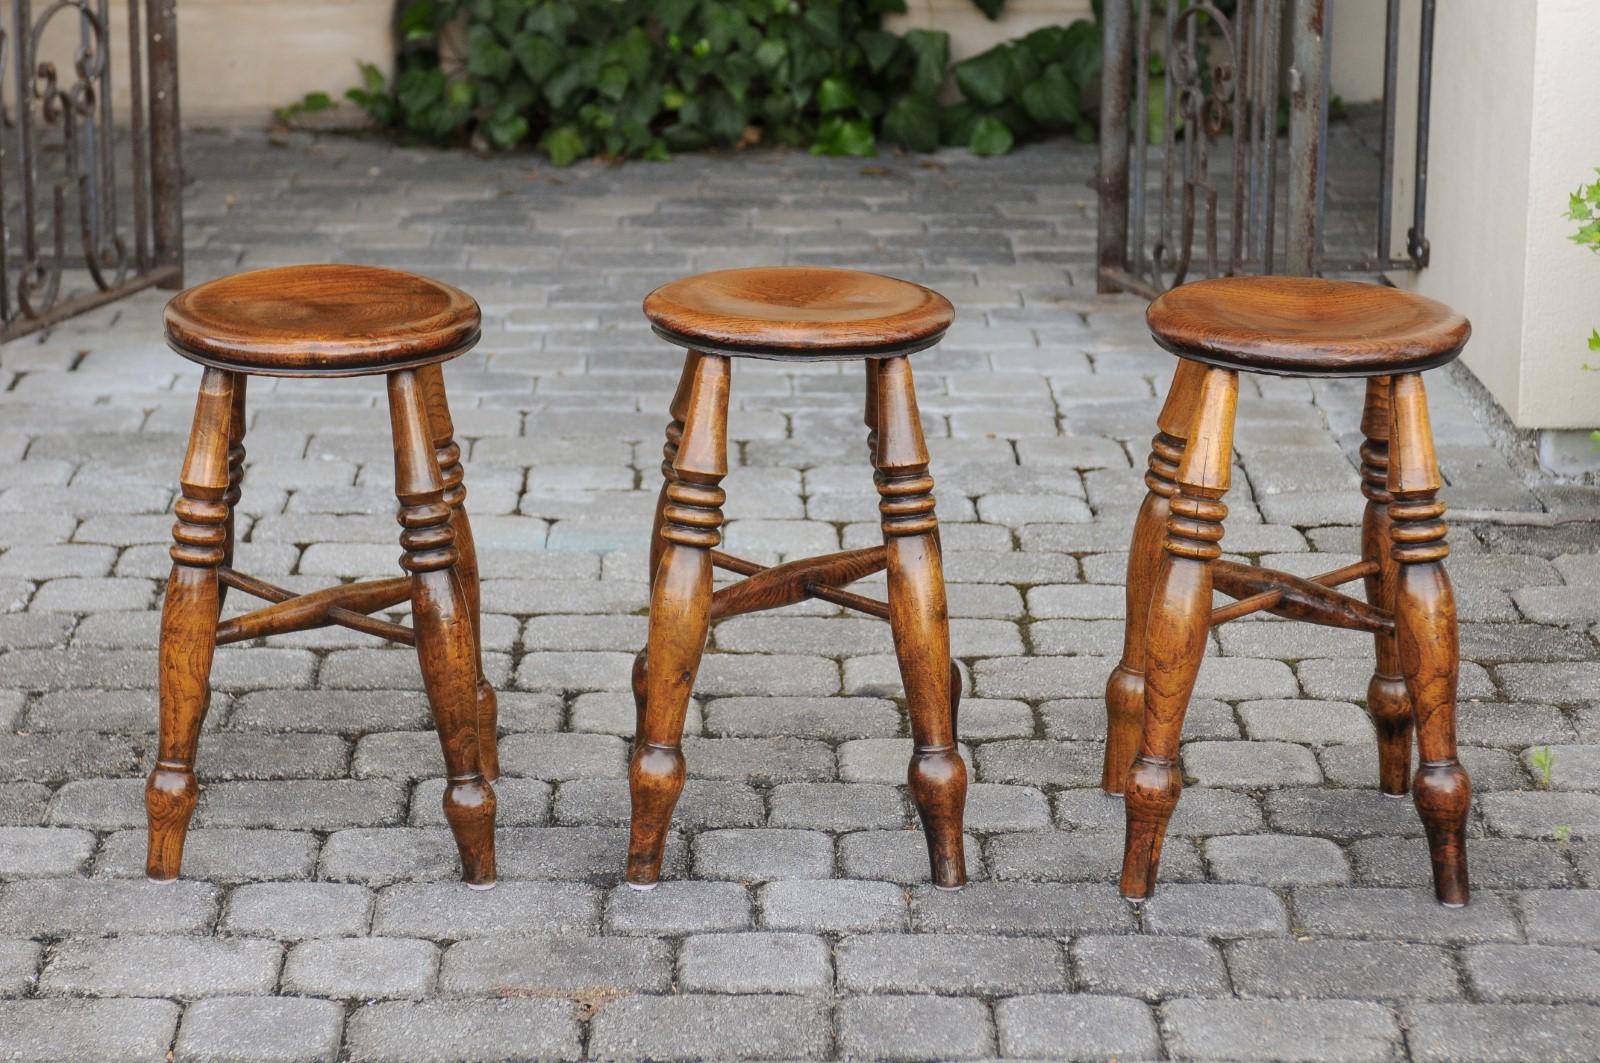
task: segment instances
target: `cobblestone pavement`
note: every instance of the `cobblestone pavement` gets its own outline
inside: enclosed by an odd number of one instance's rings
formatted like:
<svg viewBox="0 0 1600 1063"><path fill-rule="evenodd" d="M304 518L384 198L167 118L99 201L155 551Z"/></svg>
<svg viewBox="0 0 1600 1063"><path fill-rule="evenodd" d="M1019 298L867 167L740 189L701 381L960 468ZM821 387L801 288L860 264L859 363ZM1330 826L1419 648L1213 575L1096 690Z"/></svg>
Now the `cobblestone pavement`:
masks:
<svg viewBox="0 0 1600 1063"><path fill-rule="evenodd" d="M1472 906L1436 908L1415 811L1375 793L1372 737L1361 707L1371 648L1358 634L1249 619L1215 634L1187 727L1186 791L1153 901L1139 911L1116 897L1121 805L1097 791L1102 684L1119 645L1124 547L1169 357L1148 343L1137 300L1093 296L1090 150L1038 147L1003 160L827 160L777 153L562 171L349 141L191 134L190 279L306 259L372 262L425 271L465 286L488 312L483 344L449 368L485 574L487 666L504 695L499 890L461 889L439 808L441 764L411 654L338 629L222 649L200 757L204 791L180 884L144 883L141 778L152 757L156 637L171 503L198 372L160 343L161 293L146 293L4 349L0 393L0 1058L29 1059L399 1059L771 1057L1588 1061L1600 1053L1600 578L1595 491L1527 485L1491 444L1450 373L1430 374L1434 423L1447 476L1463 647L1461 733L1474 785ZM967 890L932 893L902 784L909 741L886 627L814 605L727 621L715 629L686 746L691 775L661 889L645 896L620 889L631 660L645 633L644 546L676 353L648 335L636 306L652 285L689 271L776 261L874 267L938 286L960 311L947 343L915 362L938 490L971 764ZM395 571L390 445L377 381L254 381L240 568L296 588ZM853 366L738 364L727 546L762 561L869 544L878 535ZM1250 378L1242 401L1228 549L1304 575L1350 562L1357 543L1357 385Z"/></svg>

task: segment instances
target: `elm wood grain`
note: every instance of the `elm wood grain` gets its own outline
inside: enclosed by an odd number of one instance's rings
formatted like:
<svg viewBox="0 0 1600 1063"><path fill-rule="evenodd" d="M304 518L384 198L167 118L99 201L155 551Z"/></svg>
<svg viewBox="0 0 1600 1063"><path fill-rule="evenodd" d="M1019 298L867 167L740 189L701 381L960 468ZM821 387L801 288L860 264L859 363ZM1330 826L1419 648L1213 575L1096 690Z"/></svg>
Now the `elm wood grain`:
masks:
<svg viewBox="0 0 1600 1063"><path fill-rule="evenodd" d="M467 495L461 458L461 447L457 444L441 366L434 364L420 368L417 373L423 389L436 457L445 489L444 501L451 506L451 524L458 552L456 571L462 585L472 622L477 680L477 714L480 754L484 776L492 784L501 774L498 755L498 707L496 694L483 671L480 574L473 535L465 503Z"/></svg>
<svg viewBox="0 0 1600 1063"><path fill-rule="evenodd" d="M885 542L890 623L911 722L914 749L908 771L909 789L923 824L933 884L942 889L956 889L966 883L962 828L967 782L966 766L957 751L954 723L959 703L953 699L948 614L929 458L922 432L909 359L897 355L877 365L877 432L874 479L880 498L881 526Z"/></svg>
<svg viewBox="0 0 1600 1063"><path fill-rule="evenodd" d="M657 883L672 813L687 777L681 746L685 715L708 634L712 592L712 549L720 543L725 493L719 485L727 473L727 414L732 363L725 357L703 353L694 363L687 408L662 511L661 538L664 544L652 584L648 646L634 673L642 672L645 697L628 774L632 809L625 880L632 886L648 889Z"/></svg>
<svg viewBox="0 0 1600 1063"><path fill-rule="evenodd" d="M216 643L221 645L336 624L408 644L414 644L414 633L410 628L372 618L368 614L408 601L412 595L410 577L346 584L304 594L297 594L254 580L241 581L228 569L219 573L223 587L234 585L249 593L265 591L262 595L276 604L218 623L216 630Z"/></svg>
<svg viewBox="0 0 1600 1063"><path fill-rule="evenodd" d="M1107 738L1103 758L1102 789L1109 794L1121 794L1138 748L1144 713L1144 665L1146 654L1146 629L1155 575L1161 560L1170 499L1176 492L1175 478L1193 416L1195 400L1206 368L1198 362L1180 360L1158 420L1158 431L1152 441L1145 479L1147 494L1137 515L1129 551L1125 583L1126 615L1122 656L1108 679L1105 695L1107 710Z"/></svg>
<svg viewBox="0 0 1600 1063"><path fill-rule="evenodd" d="M228 461L229 475L229 486L224 498L229 510L225 526L224 557L221 568L232 569L236 538L235 510L242 497L242 485L247 454L243 444L247 426L247 406L246 399L248 376L236 373L233 386L233 400L230 418ZM225 582L219 591L219 608L225 602L228 588Z"/></svg>
<svg viewBox="0 0 1600 1063"><path fill-rule="evenodd" d="M169 302L165 315L168 344L182 355L203 364L255 374L285 376L330 376L361 375L445 361L472 347L480 331L479 307L469 295L447 284L400 271L368 266L330 264L283 267L236 274L187 289Z"/></svg>
<svg viewBox="0 0 1600 1063"><path fill-rule="evenodd" d="M186 835L198 795L195 762L199 733L211 700L210 680L221 600L218 572L227 554L229 443L232 436L237 375L209 367L202 376L187 453L180 479L182 495L175 507L171 569L162 612L159 658L158 759L147 780L145 798L148 822L147 875L153 881L170 881L178 876Z"/></svg>
<svg viewBox="0 0 1600 1063"><path fill-rule="evenodd" d="M1219 558L1227 507L1222 501L1230 485L1233 425L1238 389L1237 372L1213 367L1205 372L1198 389L1195 412L1175 479L1178 491L1170 500L1163 554L1153 582L1147 630L1144 693L1145 712L1139 750L1125 784L1126 835L1120 886L1123 897L1141 901L1153 892L1166 830L1183 785L1177 761L1182 724L1200 667L1208 634L1212 592L1211 562Z"/></svg>
<svg viewBox="0 0 1600 1063"><path fill-rule="evenodd" d="M459 554L444 482L436 456L425 403L424 388L415 370L400 370L387 377L394 445L396 493L399 504L401 567L411 574L414 631L418 658L448 770L442 805L460 854L465 882L473 888L490 889L496 881L494 837L496 798L483 773L479 742L477 645L471 612L457 572Z"/></svg>
<svg viewBox="0 0 1600 1063"><path fill-rule="evenodd" d="M1171 289L1152 302L1145 317L1157 344L1183 358L1259 373L1301 376L1383 376L1435 367L1454 359L1468 340L1471 329L1466 319L1445 305L1422 296L1381 285L1302 277L1245 276L1205 279Z"/></svg>
<svg viewBox="0 0 1600 1063"><path fill-rule="evenodd" d="M1397 647L1401 671L1412 706L1420 764L1412 784L1414 800L1428 837L1437 899L1448 907L1467 904L1470 892L1466 852L1465 824L1471 801L1471 784L1458 758L1455 729L1459 659L1455 605L1451 583L1441 563L1449 553L1443 503L1436 496L1442 482L1435 456L1424 386L1419 373L1393 375L1391 382L1392 435L1388 478L1391 554L1398 567L1394 596Z"/></svg>
<svg viewBox="0 0 1600 1063"><path fill-rule="evenodd" d="M1210 624L1216 626L1262 610L1284 618L1374 633L1393 632L1393 616L1366 603L1335 592L1330 588L1367 576L1376 570L1376 562L1363 561L1307 579L1272 569L1217 560L1211 565L1215 590L1239 600L1211 611Z"/></svg>
<svg viewBox="0 0 1600 1063"><path fill-rule="evenodd" d="M874 547L793 561L773 567L763 567L718 553L713 559L717 567L731 568L727 561L741 562L740 568L750 565L746 580L714 592L710 618L715 621L750 612L778 608L811 598L823 598L822 592L850 584L884 569L887 563L885 547ZM887 619L887 607L869 599L859 598L877 608L864 610ZM860 597L845 592L842 597L848 600Z"/></svg>
<svg viewBox="0 0 1600 1063"><path fill-rule="evenodd" d="M1368 379L1361 428L1365 440L1360 448L1362 492L1367 501L1362 518L1361 556L1376 565L1378 570L1365 579L1367 602L1393 615L1398 569L1391 552L1388 475L1390 441L1392 434L1392 402L1391 377L1379 376ZM1413 718L1412 706L1401 669L1393 630L1374 634L1375 667L1367 689L1367 710L1377 736L1379 791L1392 796L1401 796L1409 791Z"/></svg>
<svg viewBox="0 0 1600 1063"><path fill-rule="evenodd" d="M660 336L678 346L725 355L808 360L875 358L915 352L936 344L954 320L954 309L946 298L920 285L872 273L822 267L770 267L715 271L673 281L652 291L644 300L644 312Z"/></svg>

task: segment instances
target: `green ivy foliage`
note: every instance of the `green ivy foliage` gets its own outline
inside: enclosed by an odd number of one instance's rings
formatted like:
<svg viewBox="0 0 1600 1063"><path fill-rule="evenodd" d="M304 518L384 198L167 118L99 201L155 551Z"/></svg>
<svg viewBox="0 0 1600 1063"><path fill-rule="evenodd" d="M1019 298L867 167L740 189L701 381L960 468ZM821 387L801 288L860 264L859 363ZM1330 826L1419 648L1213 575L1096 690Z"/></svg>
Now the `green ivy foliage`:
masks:
<svg viewBox="0 0 1600 1063"><path fill-rule="evenodd" d="M433 142L502 150L533 143L560 166L588 157L663 159L673 152L767 141L803 146L820 155L871 156L882 143L928 152L942 144L963 145L980 154L999 154L1031 136L1063 129L1092 140L1095 128L1083 115L1084 92L1100 69L1099 31L1088 21L1040 30L958 64L952 69L964 102L943 107L936 98L951 71L948 34L921 29L898 35L882 29L883 15L905 11L905 0L402 0L396 20L402 50L392 84L375 66L363 65L363 84L346 93L380 126ZM327 96L315 93L280 116L325 109ZM994 17L1004 0L982 0L979 5Z"/></svg>

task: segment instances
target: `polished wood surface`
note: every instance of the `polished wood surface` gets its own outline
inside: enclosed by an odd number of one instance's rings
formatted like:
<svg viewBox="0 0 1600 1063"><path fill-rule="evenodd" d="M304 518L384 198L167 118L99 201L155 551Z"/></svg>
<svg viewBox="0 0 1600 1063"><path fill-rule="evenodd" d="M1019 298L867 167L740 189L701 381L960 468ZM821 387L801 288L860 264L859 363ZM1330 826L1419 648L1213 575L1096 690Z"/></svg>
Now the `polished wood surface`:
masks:
<svg viewBox="0 0 1600 1063"><path fill-rule="evenodd" d="M664 339L692 349L731 355L811 360L884 356L923 349L937 341L954 321L954 309L945 297L919 285L878 274L822 267L774 267L716 271L673 281L651 292L644 301L644 312Z"/></svg>
<svg viewBox="0 0 1600 1063"><path fill-rule="evenodd" d="M175 350L201 363L263 375L312 376L360 375L447 360L473 345L479 333L480 316L476 301L457 288L430 279L390 269L352 265L307 265L260 270L234 275L186 289L170 301L165 312L167 339Z"/></svg>
<svg viewBox="0 0 1600 1063"><path fill-rule="evenodd" d="M948 302L914 285L842 270L744 270L713 274L660 288L645 304L660 332L666 319L678 330L703 327L671 313L684 310L673 290L717 306L722 338L761 336L796 345L802 357L844 351L864 362L869 456L878 492L884 545L795 560L771 567L720 552L723 494L720 484L728 472L727 425L733 352L707 345L689 350L671 406L649 556L651 600L647 645L635 656L631 680L636 710L636 734L629 772L632 808L626 882L649 890L658 880L672 815L688 774L681 746L684 720L711 621L817 598L889 621L911 716L913 751L906 778L923 824L934 886L954 889L966 881L962 828L967 778L956 744L961 675L950 655L949 626L931 475L909 360L902 353L860 346L882 332L883 299L869 304L856 278L933 297L945 312L922 324L919 342L933 342L950 322ZM886 569L887 603L857 594L844 587ZM713 591L713 568L736 572L746 579ZM894 336L905 344L908 324ZM851 305L846 290L861 296Z"/></svg>
<svg viewBox="0 0 1600 1063"><path fill-rule="evenodd" d="M1125 797L1126 834L1120 889L1130 900L1149 898L1155 886L1165 834L1183 786L1178 751L1182 725L1211 628L1257 612L1373 634L1376 657L1367 706L1378 737L1378 781L1383 792L1399 796L1410 788L1428 840L1437 899L1448 907L1466 904L1470 896L1465 838L1472 788L1458 757L1455 730L1459 662L1455 603L1443 562L1448 553L1438 470L1421 375L1402 368L1407 335L1386 346L1380 333L1359 352L1347 344L1337 365L1303 346L1314 322L1285 327L1281 343L1257 303L1226 304L1211 326L1200 318L1209 300L1227 289L1213 285L1205 299L1191 298L1184 327L1214 343L1231 342L1242 320L1255 322L1252 352L1210 358L1212 366L1184 357L1159 421L1146 479L1149 490L1134 529L1128 567L1128 615L1123 654L1106 687L1108 730L1102 786ZM1361 475L1365 505L1361 560L1310 578L1220 559L1238 385L1236 365L1263 371L1258 350L1297 350L1308 360L1296 375L1356 375L1349 367L1364 357L1370 369L1383 349L1391 372L1368 375L1362 422ZM1468 331L1465 321L1434 303L1433 317L1460 322L1454 339L1437 341L1453 357ZM1149 311L1153 331L1182 319L1159 299ZM1249 278L1246 292L1281 291L1291 278ZM1365 582L1365 602L1334 589L1357 579ZM1414 730L1421 764L1411 776L1410 747ZM1374 286L1340 285L1339 290L1387 291ZM1237 600L1214 607L1214 590ZM1302 295L1323 282L1293 282ZM1370 297L1351 293L1348 307ZM1380 315L1370 329L1386 327Z"/></svg>
<svg viewBox="0 0 1600 1063"><path fill-rule="evenodd" d="M461 457L438 360L466 351L476 336L476 304L455 292L470 311L472 330L422 359L422 335L440 332L428 318L396 326L394 352L407 351L385 367L393 435L403 576L348 584L306 593L293 592L233 570L234 508L241 496L245 450L245 374L209 365L202 377L174 527L173 566L163 610L160 646L159 751L146 788L149 835L147 875L158 882L177 878L198 790L194 764L199 732L210 701L210 675L215 646L335 624L415 647L446 763L443 809L457 844L467 885L489 889L496 880L494 837L496 700L482 670L477 563L466 508ZM353 303L351 332L388 325L410 305L402 299L377 314L368 287ZM268 601L269 605L219 622L222 595L230 588ZM189 291L173 303L220 315L228 308L214 299L227 281ZM260 361L266 343L216 353L215 362L254 366L250 372L280 372ZM266 312L264 298L242 308L238 322L213 321L212 338L246 330ZM411 606L411 627L368 615L408 602ZM302 274L320 267L243 275L252 291L265 273ZM317 303L331 334L337 306ZM382 347L382 336L372 335L366 354ZM184 300L206 287L213 290L206 299ZM352 371L361 359L352 355L340 371Z"/></svg>
<svg viewBox="0 0 1600 1063"><path fill-rule="evenodd" d="M1158 345L1182 357L1253 372L1306 376L1372 376L1427 369L1452 360L1467 342L1471 329L1466 319L1440 302L1382 285L1301 277L1245 276L1202 280L1171 289L1149 304L1146 321Z"/></svg>

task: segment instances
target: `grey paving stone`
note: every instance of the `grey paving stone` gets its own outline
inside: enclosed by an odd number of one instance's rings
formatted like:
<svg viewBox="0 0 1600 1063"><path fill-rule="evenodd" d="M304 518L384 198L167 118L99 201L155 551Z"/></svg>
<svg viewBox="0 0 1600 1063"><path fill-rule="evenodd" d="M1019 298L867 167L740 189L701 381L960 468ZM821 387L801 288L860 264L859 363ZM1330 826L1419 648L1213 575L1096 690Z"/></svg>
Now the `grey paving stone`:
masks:
<svg viewBox="0 0 1600 1063"><path fill-rule="evenodd" d="M837 769L833 750L825 742L786 737L768 738L701 738L690 735L683 743L684 754L692 776L704 779L719 779L761 785L773 785L791 782L822 782L835 780ZM628 706L630 735L632 730L632 701Z"/></svg>
<svg viewBox="0 0 1600 1063"><path fill-rule="evenodd" d="M831 837L819 831L771 829L705 830L694 839L694 872L696 877L754 882L784 879L820 879L832 874L834 863L834 845Z"/></svg>
<svg viewBox="0 0 1600 1063"><path fill-rule="evenodd" d="M164 1060L178 1022L180 1007L171 1001L155 999L64 999L0 1000L0 1025L6 1029L7 1053L12 1059L30 1061L82 1061L86 1063L122 1063L129 1060Z"/></svg>
<svg viewBox="0 0 1600 1063"><path fill-rule="evenodd" d="M1019 833L992 837L985 844L986 862L995 879L1011 879L1105 883L1115 880L1120 872L1123 855L1122 837L1116 832L1051 831ZM1170 836L1164 845L1160 867L1162 880L1176 882L1201 880L1206 876L1198 853L1190 839Z"/></svg>
<svg viewBox="0 0 1600 1063"><path fill-rule="evenodd" d="M1556 828L1564 826L1576 837L1600 835L1600 794L1577 792L1504 792L1483 795L1479 802L1487 822L1495 832L1516 837L1547 838L1557 836Z"/></svg>
<svg viewBox="0 0 1600 1063"><path fill-rule="evenodd" d="M432 939L442 941L481 937L582 934L599 931L600 896L596 888L580 883L503 881L491 892L466 891L454 883L398 883L379 892L372 920L373 934Z"/></svg>
<svg viewBox="0 0 1600 1063"><path fill-rule="evenodd" d="M615 887L606 900L604 918L607 931L629 934L679 934L746 929L751 921L749 893L742 884L729 882L666 881L647 891L636 890L626 885Z"/></svg>
<svg viewBox="0 0 1600 1063"><path fill-rule="evenodd" d="M1329 998L1363 1000L1451 1000L1464 996L1454 965L1447 950L1437 946L1388 941L1348 941L1296 938L1281 940L1252 940L1235 942L1227 946L1228 965L1235 989L1244 996L1278 998Z"/></svg>
<svg viewBox="0 0 1600 1063"><path fill-rule="evenodd" d="M405 938L348 937L305 941L292 947L283 968L282 987L288 992L346 999L421 998L433 991L439 960L439 948L430 942Z"/></svg>
<svg viewBox="0 0 1600 1063"><path fill-rule="evenodd" d="M54 948L39 978L39 992L52 995L199 997L214 995L270 993L276 985L283 950L277 943L245 939L234 940L184 936L130 935L67 941Z"/></svg>
<svg viewBox="0 0 1600 1063"><path fill-rule="evenodd" d="M806 934L745 932L729 934L707 934L688 937L678 949L677 980L682 989L693 992L738 993L820 993L832 988L831 950L823 938Z"/></svg>
<svg viewBox="0 0 1600 1063"><path fill-rule="evenodd" d="M1202 934L1217 938L1235 938L1279 935L1286 931L1288 923L1284 905L1272 891L1258 885L1175 884L1158 886L1154 895L1142 906L1145 929L1160 933L1187 935Z"/></svg>
<svg viewBox="0 0 1600 1063"><path fill-rule="evenodd" d="M1600 948L1600 895L1592 891L1527 891L1517 895L1516 902L1521 912L1528 939L1533 942L1552 944L1580 944Z"/></svg>
<svg viewBox="0 0 1600 1063"><path fill-rule="evenodd" d="M185 841L182 872L189 877L222 883L308 878L314 873L320 846L316 836L306 831L226 830L191 830ZM144 877L148 836L146 830L119 831L106 840L95 862L94 874L124 878Z"/></svg>
<svg viewBox="0 0 1600 1063"><path fill-rule="evenodd" d="M221 1063L320 1063L337 1059L344 1022L343 1009L334 1001L286 997L213 997L190 1004L184 1015L174 1050L175 1060L209 1060Z"/></svg>
<svg viewBox="0 0 1600 1063"><path fill-rule="evenodd" d="M1499 895L1478 891L1466 907L1454 909L1438 905L1431 890L1303 888L1295 890L1293 900L1297 927L1330 936L1364 938L1390 938L1401 927L1407 939L1423 942L1456 944L1520 940L1520 933L1508 903Z"/></svg>
<svg viewBox="0 0 1600 1063"><path fill-rule="evenodd" d="M1467 975L1479 996L1490 1001L1520 1001L1554 1003L1573 1002L1595 1003L1600 996L1600 952L1586 948L1507 944L1475 946L1464 951Z"/></svg>
<svg viewBox="0 0 1600 1063"><path fill-rule="evenodd" d="M785 880L769 883L762 887L758 895L761 925L768 930L801 930L836 934L901 930L909 925L908 899L905 889L893 883L850 880Z"/></svg>
<svg viewBox="0 0 1600 1063"><path fill-rule="evenodd" d="M43 948L38 942L22 939L0 939L0 997L24 996L35 981L43 954Z"/></svg>
<svg viewBox="0 0 1600 1063"><path fill-rule="evenodd" d="M2 827L0 831L0 880L64 876L76 874L87 862L96 847L96 837L89 832L62 828L32 827Z"/></svg>
<svg viewBox="0 0 1600 1063"><path fill-rule="evenodd" d="M391 780L339 780L247 781L217 783L203 788L196 813L195 824L202 827L337 831L344 828L399 824L405 819L406 789Z"/></svg>
<svg viewBox="0 0 1600 1063"><path fill-rule="evenodd" d="M882 698L795 698L774 697L723 697L708 702L704 710L708 734L716 736L786 736L802 738L839 739L899 736L901 732L901 718L893 703Z"/></svg>
<svg viewBox="0 0 1600 1063"><path fill-rule="evenodd" d="M37 825L44 819L46 807L51 798L51 791L41 784L29 782L15 783L0 783L0 823L10 826Z"/></svg>
<svg viewBox="0 0 1600 1063"><path fill-rule="evenodd" d="M1421 1063L1446 1063L1469 1058L1490 1063L1574 1063L1593 1059L1595 1033L1600 1030L1600 1009L1586 1005L1494 1004L1443 1003L1419 1004L1407 1009L1406 1020L1412 1056Z"/></svg>
<svg viewBox="0 0 1600 1063"><path fill-rule="evenodd" d="M1186 776L1194 778L1201 786L1264 788L1318 784L1323 778L1314 756L1305 747L1285 742L1189 742L1183 749L1183 765Z"/></svg>
<svg viewBox="0 0 1600 1063"><path fill-rule="evenodd" d="M968 998L900 996L852 997L841 1002L835 1012L840 1054L845 1059L902 1060L988 1058L994 1055L994 1034L988 1009L982 1001Z"/></svg>
<svg viewBox="0 0 1600 1063"><path fill-rule="evenodd" d="M671 955L665 941L647 938L569 936L563 937L476 938L455 943L444 954L439 987L447 994L473 996L534 996L548 994L605 994L634 991L665 991L672 981Z"/></svg>
<svg viewBox="0 0 1600 1063"><path fill-rule="evenodd" d="M1073 938L1070 957L1077 987L1090 992L1139 997L1153 1002L1175 996L1226 995L1229 991L1228 973L1220 951L1213 943L1197 938L1142 935L1090 935Z"/></svg>
<svg viewBox="0 0 1600 1063"><path fill-rule="evenodd" d="M1558 843L1534 840L1484 837L1472 839L1469 844L1471 881L1474 887L1499 890L1569 887L1574 881L1572 868ZM1432 885L1432 867L1426 844L1419 839L1393 838L1365 838L1350 844L1348 851L1355 866L1357 879L1362 885L1419 887Z"/></svg>
<svg viewBox="0 0 1600 1063"><path fill-rule="evenodd" d="M290 941L366 933L371 920L373 896L366 888L358 885L315 882L249 883L230 893L219 927L225 933Z"/></svg>
<svg viewBox="0 0 1600 1063"><path fill-rule="evenodd" d="M1066 970L1061 948L1054 942L1045 939L933 934L911 935L871 934L848 937L839 946L835 955L838 986L845 991L873 993L893 992L1003 995L1066 989Z"/></svg>
<svg viewBox="0 0 1600 1063"><path fill-rule="evenodd" d="M1261 803L1248 795L1229 790L1195 787L1186 790L1178 804L1168 828L1169 838L1252 832L1263 829ZM1122 831L1125 817L1122 801L1104 793L1096 786L1092 788L1064 790L1054 795L1057 826L1096 831Z"/></svg>
<svg viewBox="0 0 1600 1063"><path fill-rule="evenodd" d="M1071 1060L1087 1060L1155 1058L1160 1051L1156 1025L1147 1005L1132 999L1109 996L1051 994L1014 997L997 1003L995 1011L1002 1053L1009 1056Z"/></svg>
<svg viewBox="0 0 1600 1063"><path fill-rule="evenodd" d="M1272 834L1268 835L1235 835L1210 838L1204 842L1204 853L1213 878L1219 881L1269 886L1308 885L1336 885L1350 881L1350 870L1344 854L1336 844L1326 839Z"/></svg>
<svg viewBox="0 0 1600 1063"><path fill-rule="evenodd" d="M1395 1058L1402 1034L1391 1012L1373 1003L1342 1001L1291 1001L1175 1000L1161 1007L1170 1050L1179 1058L1200 1060L1269 1061L1318 1061L1327 1059L1385 1061Z"/></svg>
<svg viewBox="0 0 1600 1063"><path fill-rule="evenodd" d="M192 934L207 932L216 920L222 890L212 884L183 881L158 883L58 878L15 882L0 888L0 933L11 935L48 936L116 934Z"/></svg>
<svg viewBox="0 0 1600 1063"><path fill-rule="evenodd" d="M769 823L776 827L829 830L852 830L901 827L907 819L901 794L894 787L877 784L794 783L777 786L771 793Z"/></svg>
<svg viewBox="0 0 1600 1063"><path fill-rule="evenodd" d="M556 1059L577 1058L581 1052L580 1031L573 1004L565 1000L514 999L487 1001L384 1002L354 1009L347 1024L346 1041L351 1058L366 1063L451 1063L527 1056Z"/></svg>
<svg viewBox="0 0 1600 1063"><path fill-rule="evenodd" d="M1134 918L1130 907L1109 890L1088 885L1021 882L973 882L957 891L938 890L931 887L920 887L912 896L912 922L916 930L949 933L967 932L1057 934L1096 932L1134 928Z"/></svg>
<svg viewBox="0 0 1600 1063"><path fill-rule="evenodd" d="M832 1037L825 1005L802 997L726 996L687 994L677 996L639 996L609 1002L592 1022L589 1049L592 1057L611 1058L622 1055L658 1059L694 1059L716 1054L748 1059L816 1059L831 1054Z"/></svg>
<svg viewBox="0 0 1600 1063"><path fill-rule="evenodd" d="M865 830L843 835L838 842L839 864L844 874L854 878L879 879L908 884L924 883L930 881L929 862L925 836L919 829L904 830ZM969 878L981 877L983 873L980 848L970 835L963 835L963 847Z"/></svg>

